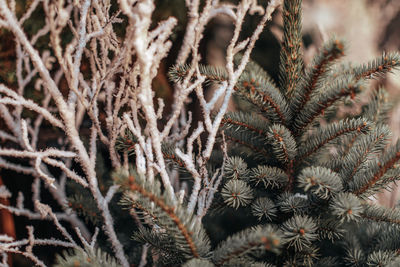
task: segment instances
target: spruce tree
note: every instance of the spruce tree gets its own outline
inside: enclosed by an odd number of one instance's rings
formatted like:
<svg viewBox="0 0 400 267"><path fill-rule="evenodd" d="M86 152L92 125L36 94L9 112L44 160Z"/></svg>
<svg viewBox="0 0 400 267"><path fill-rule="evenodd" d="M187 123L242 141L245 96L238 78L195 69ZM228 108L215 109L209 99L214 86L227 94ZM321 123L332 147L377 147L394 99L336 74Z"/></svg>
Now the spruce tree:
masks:
<svg viewBox="0 0 400 267"><path fill-rule="evenodd" d="M132 263L139 258L141 244L147 244L150 252L147 263L159 266L351 266L400 266L400 208L390 209L373 204L368 200L377 193L390 188L390 184L400 178L400 141L393 145L390 130L386 123L392 104L384 88L368 89L367 80L382 76L400 65L400 56L396 53L388 53L362 66L337 65L345 53L344 40L333 38L320 49L310 66L304 67L301 52L301 0L285 0L283 8L284 33L281 54L279 85L255 62L250 62L235 87L236 96L250 103L245 109L226 114L222 121L220 141L229 143L228 159L224 163L224 175L208 214L201 221L187 211L186 202L176 207L158 180L150 181L137 173L133 167L129 171L119 170L112 175L121 188L121 198L117 206L122 212L139 215L140 227L125 225L120 230L133 237L125 243L132 243ZM114 261L102 252L89 249L59 256L59 266L73 266L77 259L92 257L97 266L116 265ZM225 69L202 65L200 71L210 83L220 83L228 79ZM163 150L165 158L175 165L181 177L188 177L183 164L174 153L174 144L165 144ZM368 103L363 105L359 114L339 115L338 111L342 105L357 105L360 95L369 97ZM130 153L133 163L135 159L133 147L137 141L129 131L119 140L119 150ZM183 78L190 66L173 66L170 71L171 81L176 82ZM223 154L216 148L208 165L210 169L221 167Z"/></svg>

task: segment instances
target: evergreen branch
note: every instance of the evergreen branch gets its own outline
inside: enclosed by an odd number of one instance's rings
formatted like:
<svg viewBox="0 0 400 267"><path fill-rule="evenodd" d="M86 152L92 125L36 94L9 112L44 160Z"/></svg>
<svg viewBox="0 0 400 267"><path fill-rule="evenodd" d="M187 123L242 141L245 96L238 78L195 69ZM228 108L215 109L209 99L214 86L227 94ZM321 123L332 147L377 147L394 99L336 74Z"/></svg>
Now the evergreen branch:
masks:
<svg viewBox="0 0 400 267"><path fill-rule="evenodd" d="M386 154L381 157L383 158L376 159L373 163L369 165L367 171L362 172L359 176L354 178L354 183L353 187L356 187L356 183L363 184L363 186L358 187L354 190L354 194L358 196L362 195L367 192L367 190L374 186L385 174L389 169L393 168L396 162L400 160L400 141L398 141L396 145L389 150Z"/></svg>
<svg viewBox="0 0 400 267"><path fill-rule="evenodd" d="M310 167L303 169L298 179L299 187L304 188L305 192L309 190L315 195L323 199L328 199L331 195L339 192L343 189L342 182L342 178L336 173L329 169L322 167Z"/></svg>
<svg viewBox="0 0 400 267"><path fill-rule="evenodd" d="M283 213L292 214L304 214L309 208L309 202L307 196L296 194L294 194L289 192L285 192L278 196L277 205L279 208Z"/></svg>
<svg viewBox="0 0 400 267"><path fill-rule="evenodd" d="M344 255L343 259L347 264L345 265L350 266L363 266L365 256L362 249L358 247L352 247L349 245L348 245L345 251L345 255Z"/></svg>
<svg viewBox="0 0 400 267"><path fill-rule="evenodd" d="M254 105L270 120L273 122L280 123L284 124L290 119L291 115L288 104L279 90L272 83L264 84L260 84L260 81L257 81L256 77L244 73L239 80L235 87L235 93Z"/></svg>
<svg viewBox="0 0 400 267"><path fill-rule="evenodd" d="M288 129L282 125L278 124L273 124L269 130L268 137L273 150L273 152L277 159L286 165L288 165L296 158L297 152L296 142L292 135Z"/></svg>
<svg viewBox="0 0 400 267"><path fill-rule="evenodd" d="M396 251L373 251L373 252L369 254L366 262L368 266L385 266L392 267L396 266L400 263L399 259L400 259L397 254Z"/></svg>
<svg viewBox="0 0 400 267"><path fill-rule="evenodd" d="M253 197L253 189L248 186L246 182L242 181L243 180L232 179L227 182L223 187L221 191L221 195L223 198L225 203L229 206L233 208L237 209L242 206L246 206L252 201Z"/></svg>
<svg viewBox="0 0 400 267"><path fill-rule="evenodd" d="M371 121L375 122L378 124L386 123L389 117L389 113L392 109L396 101L392 99L390 101L388 92L383 88L379 88L375 90L372 90L372 94L368 103L363 109L363 116L367 118Z"/></svg>
<svg viewBox="0 0 400 267"><path fill-rule="evenodd" d="M340 227L341 223L341 222L337 220L337 218L325 218L321 220L321 217L318 223L318 227L317 231L319 238L319 240L327 239L331 241L333 241L337 240L342 237L344 232L343 228Z"/></svg>
<svg viewBox="0 0 400 267"><path fill-rule="evenodd" d="M143 244L148 244L152 250L153 255L156 256L157 262L162 266L180 265L185 259L184 258L181 251L179 250L175 241L173 237L161 231L157 231L157 229L152 228L139 227L138 231L134 232L132 239L139 242Z"/></svg>
<svg viewBox="0 0 400 267"><path fill-rule="evenodd" d="M251 207L253 209L251 210L253 215L258 218L259 222L264 216L267 220L271 221L273 218L277 217L277 208L274 202L270 199L266 197L261 197L263 198L257 198L253 203Z"/></svg>
<svg viewBox="0 0 400 267"><path fill-rule="evenodd" d="M337 144L336 148L337 148L335 157L331 158L330 157L328 161L323 162L321 166L327 167L327 168L331 169L336 172L340 172L342 164L344 164L343 160L352 148L357 140L359 138L363 138L367 135L346 135L348 136L344 136L340 139L340 143L335 143Z"/></svg>
<svg viewBox="0 0 400 267"><path fill-rule="evenodd" d="M354 69L353 72L357 80L358 79L367 79L374 78L378 77L399 67L400 65L400 56L397 52L386 54L385 52L381 57L369 62Z"/></svg>
<svg viewBox="0 0 400 267"><path fill-rule="evenodd" d="M295 215L285 222L283 223L282 228L284 238L288 241L289 246L294 246L296 251L301 251L310 248L312 241L317 240L318 236L316 232L318 228L316 224L313 219L307 216Z"/></svg>
<svg viewBox="0 0 400 267"><path fill-rule="evenodd" d="M340 265L338 259L339 258L329 256L328 257L324 257L319 259L315 264L316 267L333 267L338 266Z"/></svg>
<svg viewBox="0 0 400 267"><path fill-rule="evenodd" d="M228 179L244 179L248 177L249 171L247 168L247 164L242 158L238 157L229 157L226 162L224 170L224 176Z"/></svg>
<svg viewBox="0 0 400 267"><path fill-rule="evenodd" d="M287 185L289 180L289 176L282 170L276 167L265 166L263 165L258 165L257 167L253 168L250 170L250 174L248 176L250 181L256 184L257 185L262 182L264 186L266 189L271 188L271 189L278 188L282 188L286 186L284 185Z"/></svg>
<svg viewBox="0 0 400 267"><path fill-rule="evenodd" d="M64 251L62 255L56 255L56 262L55 267L74 267L78 266L87 267L120 267L121 265L117 263L117 261L112 257L99 249L93 250L95 249L89 248L84 250L81 248L76 248L70 251Z"/></svg>
<svg viewBox="0 0 400 267"><path fill-rule="evenodd" d="M393 224L393 227L386 227L387 224L384 224L380 229L378 229L379 233L376 242L375 249L378 250L387 251L391 250L392 251L396 251L397 255L399 255L400 253L400 240L398 237L398 233L400 230L400 226L396 224ZM398 207L394 208L398 211ZM374 221L376 220L371 220Z"/></svg>
<svg viewBox="0 0 400 267"><path fill-rule="evenodd" d="M266 153L266 152L260 145L254 144L253 139L247 135L240 135L236 134L234 135L228 132L226 132L225 135L226 140L233 142L239 145L241 145L247 147L252 151L256 153L260 154L267 158L270 156Z"/></svg>
<svg viewBox="0 0 400 267"><path fill-rule="evenodd" d="M247 229L232 236L228 237L228 239L220 243L218 247L215 249L212 261L218 266L220 266L229 261L235 258L241 257L246 254L250 253L252 251L262 249L268 251L277 253L282 243L281 236L281 232L277 229L270 225L264 225L266 226Z"/></svg>
<svg viewBox="0 0 400 267"><path fill-rule="evenodd" d="M166 143L163 143L162 146L162 153L164 158L168 160L170 160L176 164L179 168L187 170L186 169L186 165L176 154L174 145Z"/></svg>
<svg viewBox="0 0 400 267"><path fill-rule="evenodd" d="M314 59L311 67L309 67L303 79L295 89L293 93L292 100L290 104L293 114L297 114L298 111L302 110L304 106L310 99L313 92L317 89L318 85L318 81L321 77L334 62L337 59L344 55L344 46L343 41L334 39L326 43L321 50Z"/></svg>
<svg viewBox="0 0 400 267"><path fill-rule="evenodd" d="M125 133L117 138L115 147L117 151L125 152L129 155L133 155L135 152L134 147L135 149L135 144L139 143L138 142L137 138L135 137L131 131L127 130L126 129Z"/></svg>
<svg viewBox="0 0 400 267"><path fill-rule="evenodd" d="M361 197L365 198L376 194L383 191L384 190L391 191L393 188L393 186L389 184L397 181L400 180L400 170L396 164L396 167L394 167L388 170L376 183L363 193Z"/></svg>
<svg viewBox="0 0 400 267"><path fill-rule="evenodd" d="M330 124L324 127L319 127L312 136L309 137L306 142L302 143L299 148L299 153L298 157L300 161L304 160L317 151L325 145L345 135L354 135L365 134L371 130L372 124L361 117L360 119L341 120L341 121Z"/></svg>
<svg viewBox="0 0 400 267"><path fill-rule="evenodd" d="M279 93L279 89L276 84L272 78L259 64L252 60L250 60L247 64L244 72L242 75L244 78L247 74L248 75L252 77L256 80L258 84L270 84L272 88L275 88ZM247 80L251 80L251 77L250 79Z"/></svg>
<svg viewBox="0 0 400 267"><path fill-rule="evenodd" d="M128 206L128 208L131 214L134 213L141 219L151 218L154 222L158 219L154 214L153 212L143 205L137 202L132 203L132 201L128 198L122 198L120 202L120 204L124 206Z"/></svg>
<svg viewBox="0 0 400 267"><path fill-rule="evenodd" d="M199 73L206 78L207 81L218 82L227 81L228 77L228 75L225 68L222 67L212 66L199 65ZM180 82L184 79L191 69L191 65L174 65L176 66L172 66L169 70L169 78L174 82ZM196 74L194 73L192 78L196 78Z"/></svg>
<svg viewBox="0 0 400 267"><path fill-rule="evenodd" d="M317 95L313 96L309 102L305 105L296 118L294 122L295 132L296 136L300 136L311 122L312 123L316 118L316 117L323 114L324 110L333 105L335 102L348 96L352 96L356 93L361 89L361 83L356 81L353 76L345 76L340 79L331 85L325 90Z"/></svg>
<svg viewBox="0 0 400 267"><path fill-rule="evenodd" d="M241 258L234 258L228 261L224 262L223 267L240 267L244 266L249 267L275 267L277 266L263 261L262 262L252 259L251 255ZM202 266L197 266L200 267L204 267Z"/></svg>
<svg viewBox="0 0 400 267"><path fill-rule="evenodd" d="M85 196L75 194L77 195L74 195L68 199L68 207L74 210L78 215L83 216L84 216L86 220L88 220L93 223L93 224L98 225L102 222L102 219L99 213L99 211L96 204L92 198L86 194L85 195Z"/></svg>
<svg viewBox="0 0 400 267"><path fill-rule="evenodd" d="M247 132L247 131L252 132L262 137L267 137L267 133L268 129L266 121L263 120L254 116L254 114L237 111L239 112L232 112L226 113L224 117L221 122L221 127L224 129L228 129L232 128L236 130L236 131L240 131Z"/></svg>
<svg viewBox="0 0 400 267"><path fill-rule="evenodd" d="M285 0L283 7L283 25L284 29L283 42L280 54L280 81L281 91L290 95L297 85L300 79L303 65L303 61L301 53L302 35L301 30L302 0Z"/></svg>
<svg viewBox="0 0 400 267"><path fill-rule="evenodd" d="M140 193L143 197L147 198L156 205L162 209L165 213L169 215L171 219L176 225L181 232L190 248L191 252L194 257L199 258L198 252L190 232L186 227L179 217L175 213L175 208L167 205L165 202L152 193L147 191L142 187L135 183L135 176L129 176L129 186L130 190L136 192Z"/></svg>
<svg viewBox="0 0 400 267"><path fill-rule="evenodd" d="M194 258L196 259L191 259L191 260L186 262L186 263L181 266L183 267L215 267L215 265L211 262L205 259L198 259Z"/></svg>
<svg viewBox="0 0 400 267"><path fill-rule="evenodd" d="M332 210L332 214L337 218L338 218L340 223L353 221L357 221L361 216L364 209L360 199L351 193L343 193L343 192L336 195L333 199L330 204L330 209ZM334 220L337 221L337 219Z"/></svg>
<svg viewBox="0 0 400 267"><path fill-rule="evenodd" d="M139 176L131 174L128 176L122 172L118 177L118 183L128 190L125 193L125 199L133 203L138 202L146 206L147 211L151 210L157 219L157 224L162 227L165 227L168 233L176 240L178 249L184 252L192 255L197 258L206 255L209 250L208 240L206 240L203 230L197 221L193 221L194 219L191 215L186 213L186 209L173 206L172 202L165 193L162 197L158 197L161 195L160 183L156 182L150 183ZM139 198L132 192L137 192L140 196Z"/></svg>
<svg viewBox="0 0 400 267"><path fill-rule="evenodd" d="M382 151L385 147L389 141L390 137L390 129L386 126L380 126L382 127L377 127L371 132L358 138L345 156L340 161L342 162L339 174L344 178L346 177L349 179L345 182L350 182L353 178L356 173L364 166L366 161L372 156L374 156Z"/></svg>
<svg viewBox="0 0 400 267"><path fill-rule="evenodd" d="M362 217L366 219L378 222L388 222L388 223L400 225L400 211L398 208L390 209L381 206L365 204L364 206L364 210L360 217Z"/></svg>

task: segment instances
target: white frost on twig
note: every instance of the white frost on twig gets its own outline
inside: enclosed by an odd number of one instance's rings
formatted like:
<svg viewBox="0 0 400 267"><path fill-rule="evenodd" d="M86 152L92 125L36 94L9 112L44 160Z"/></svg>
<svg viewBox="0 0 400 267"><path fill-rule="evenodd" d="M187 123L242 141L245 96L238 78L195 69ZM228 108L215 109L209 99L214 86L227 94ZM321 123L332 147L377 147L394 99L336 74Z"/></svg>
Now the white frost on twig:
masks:
<svg viewBox="0 0 400 267"><path fill-rule="evenodd" d="M1 185L0 188L0 198L10 198L12 195L10 191L5 187L7 186Z"/></svg>

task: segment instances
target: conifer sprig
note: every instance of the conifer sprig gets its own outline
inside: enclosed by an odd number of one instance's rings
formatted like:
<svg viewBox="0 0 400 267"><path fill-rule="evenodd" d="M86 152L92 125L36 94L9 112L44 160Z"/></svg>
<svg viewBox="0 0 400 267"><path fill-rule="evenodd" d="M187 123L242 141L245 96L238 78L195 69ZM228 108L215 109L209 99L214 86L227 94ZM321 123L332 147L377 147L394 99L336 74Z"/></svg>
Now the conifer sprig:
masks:
<svg viewBox="0 0 400 267"><path fill-rule="evenodd" d="M256 185L262 184L265 188L266 189L270 188L271 189L275 189L284 188L287 184L289 181L289 177L285 172L285 171L276 167L267 166L263 165L259 165L256 167L251 169L249 174L248 176L250 181L252 182Z"/></svg>
<svg viewBox="0 0 400 267"><path fill-rule="evenodd" d="M399 208L389 209L375 205L370 205L364 204L364 209L361 215L361 217L378 222L388 222L388 223L400 225L400 212Z"/></svg>
<svg viewBox="0 0 400 267"><path fill-rule="evenodd" d="M306 213L307 212L309 208L309 204L308 197L297 194L294 194L289 192L285 192L278 196L277 203L277 205L282 212L288 214L297 214L301 215Z"/></svg>
<svg viewBox="0 0 400 267"><path fill-rule="evenodd" d="M265 226L247 229L234 235L230 237L225 241L220 244L214 252L213 261L218 267L229 261L235 258L241 257L244 255L256 250L263 250L272 252L277 253L282 245L284 241L282 239L282 234L279 230L274 227L270 225L265 225Z"/></svg>
<svg viewBox="0 0 400 267"><path fill-rule="evenodd" d="M313 95L310 100L299 113L294 122L294 126L296 135L300 136L311 123L319 116L323 114L326 109L333 105L337 101L349 96L353 97L357 93L361 90L363 84L357 81L351 75L342 77L335 82L324 90L324 93L318 94Z"/></svg>
<svg viewBox="0 0 400 267"><path fill-rule="evenodd" d="M326 43L323 47L320 52L316 55L311 66L307 70L299 85L295 88L291 98L290 106L293 114L297 114L297 112L303 108L305 104L309 101L312 93L322 85L318 85L319 81L323 76L332 64L339 58L344 55L344 41L336 39L333 39Z"/></svg>
<svg viewBox="0 0 400 267"><path fill-rule="evenodd" d="M116 259L104 252L99 248L95 249L86 248L85 250L81 248L76 248L70 251L66 251L61 255L56 255L56 262L55 267L75 267L79 266L86 267L122 267L116 260Z"/></svg>
<svg viewBox="0 0 400 267"><path fill-rule="evenodd" d="M267 151L262 145L262 143L258 142L259 140L253 136L248 134L249 133L231 132L227 132L225 136L225 139L238 145L239 146L245 147L249 150L255 152L254 155L258 157L264 157L268 159L269 155ZM243 151L241 152L245 153L247 152Z"/></svg>
<svg viewBox="0 0 400 267"><path fill-rule="evenodd" d="M356 174L354 177L353 183L351 183L351 187L355 195L362 197L367 197L376 191L373 189L377 190L376 185L384 176L390 169L394 168L396 163L400 160L400 141L398 141L396 145L392 147L381 157L376 159L368 165L365 171L362 171ZM396 179L391 179L386 182L388 183ZM381 188L381 186L378 187Z"/></svg>
<svg viewBox="0 0 400 267"><path fill-rule="evenodd" d="M309 167L304 169L303 169L298 179L299 187L304 188L305 191L309 191L313 194L323 199L328 199L334 194L341 192L343 188L342 182L342 178L338 174L334 172L329 169L322 167Z"/></svg>
<svg viewBox="0 0 400 267"><path fill-rule="evenodd" d="M223 198L225 203L229 206L236 209L240 207L246 206L250 203L253 198L253 191L249 186L248 184L243 181L235 179L232 179L225 184L221 191L221 194Z"/></svg>
<svg viewBox="0 0 400 267"><path fill-rule="evenodd" d="M297 146L296 142L294 138L288 129L282 125L278 124L275 124L270 127L268 137L271 143L273 152L277 159L286 165L290 164L295 158L297 154Z"/></svg>
<svg viewBox="0 0 400 267"><path fill-rule="evenodd" d="M221 122L222 129L232 129L235 131L247 132L249 131L254 133L259 136L258 138L266 139L267 135L267 132L269 128L267 121L262 118L256 117L250 113L245 113L240 111L238 112L230 112L225 115Z"/></svg>
<svg viewBox="0 0 400 267"><path fill-rule="evenodd" d="M385 124L388 122L389 114L392 110L397 99L395 98L389 98L389 94L384 88L380 87L379 89L373 90L368 103L363 109L363 116L373 122L377 124Z"/></svg>
<svg viewBox="0 0 400 267"><path fill-rule="evenodd" d="M316 152L325 145L345 135L353 135L366 134L371 130L372 124L364 119L353 119L349 120L345 119L338 122L327 125L328 126L321 127L315 131L312 136L308 137L306 141L299 146L299 162L307 158L311 155Z"/></svg>
<svg viewBox="0 0 400 267"><path fill-rule="evenodd" d="M126 178L126 175L118 175L117 182L121 184L125 190L125 202L129 203L130 201L135 207L139 207L134 203L139 202L140 205L145 207L146 212L151 212L158 225L165 228L168 234L174 238L180 250L189 258L193 257L197 258L206 256L209 252L209 247L208 240L199 222L194 221L184 208L172 206L166 194L161 193L160 185L156 182L154 184L144 180L132 170L131 172ZM140 197L136 197L134 193L138 193Z"/></svg>
<svg viewBox="0 0 400 267"><path fill-rule="evenodd" d="M335 196L333 200L330 205L330 209L332 210L332 214L338 218L341 223L345 222L349 222L359 220L362 216L362 212L365 210L360 199L353 194L349 193L345 193L341 192Z"/></svg>
<svg viewBox="0 0 400 267"><path fill-rule="evenodd" d="M303 62L301 50L302 42L301 24L302 14L302 0L294 0L292 1L284 1L283 9L282 13L284 22L284 29L283 42L280 57L280 86L282 91L290 95L296 87L302 74Z"/></svg>
<svg viewBox="0 0 400 267"><path fill-rule="evenodd" d="M356 173L365 166L367 161L370 161L374 159L374 157L381 153L388 143L390 136L390 129L386 126L383 126L375 128L366 135L358 137L353 146L349 150L345 157L341 157L341 165L339 174L344 178L347 177L347 183L351 181Z"/></svg>
<svg viewBox="0 0 400 267"><path fill-rule="evenodd" d="M361 78L367 79L374 78L378 77L399 67L400 65L400 55L396 52L387 54L383 53L381 57L375 59L354 69L354 74L357 79L363 79Z"/></svg>
<svg viewBox="0 0 400 267"><path fill-rule="evenodd" d="M252 205L252 214L258 218L258 220L262 220L264 218L270 221L277 216L277 212L278 212L276 205L272 200L266 197L261 197L263 198L257 198Z"/></svg>
<svg viewBox="0 0 400 267"><path fill-rule="evenodd" d="M247 167L247 163L241 158L239 157L229 157L226 162L224 170L225 176L226 178L231 179L246 179L249 173L249 171Z"/></svg>
<svg viewBox="0 0 400 267"><path fill-rule="evenodd" d="M295 215L287 221L283 223L282 229L284 237L287 241L289 245L294 247L296 251L300 251L305 250L311 246L312 242L317 239L318 235L316 234L317 228L317 224L313 220L313 219L307 216Z"/></svg>
<svg viewBox="0 0 400 267"><path fill-rule="evenodd" d="M281 93L273 87L267 87L257 84L252 78L250 81L246 80L239 82L235 88L236 94L257 107L263 115L272 122L281 123L285 125L287 121L291 118L291 114L289 110L289 106Z"/></svg>

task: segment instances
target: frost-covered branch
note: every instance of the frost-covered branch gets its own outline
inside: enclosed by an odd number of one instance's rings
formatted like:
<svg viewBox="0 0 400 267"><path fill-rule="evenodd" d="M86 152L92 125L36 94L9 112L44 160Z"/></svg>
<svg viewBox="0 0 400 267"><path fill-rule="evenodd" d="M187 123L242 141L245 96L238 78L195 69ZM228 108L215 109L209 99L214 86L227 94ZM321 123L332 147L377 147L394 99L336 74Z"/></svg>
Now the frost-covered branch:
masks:
<svg viewBox="0 0 400 267"><path fill-rule="evenodd" d="M173 16L154 24L155 1L151 0L92 1L34 0L20 16L16 10L15 1L0 0L0 27L7 29L15 39L15 84L0 83L0 125L4 126L0 131L0 167L33 177L32 190L33 211L23 207L24 195L19 196L16 206L0 204L0 209L34 220L50 221L61 234L66 241L36 238L33 228L28 228L28 238L17 241L0 236L0 247L2 251L22 254L38 265L44 266L43 262L32 253L32 246L49 245L69 247L88 246L93 252L99 229L88 228L73 209L68 206L70 198L69 185L87 191L96 207L96 215L101 218L103 235L107 237L115 257L122 266L129 266L128 258L118 237L110 207L120 187L101 182L101 158L110 159L112 168L128 170L130 164L151 186L160 180L163 189L173 205L185 205L184 196L189 196L187 211L201 219L209 207L223 174L223 167L210 175L207 165L217 140L219 128L235 86L247 63L251 52L263 28L281 1L272 0L264 10L255 0L243 0L236 4L215 0L186 0L188 20L182 44L177 53L176 64L181 65L188 63L190 67L181 80L175 83L172 104L156 96L153 81L160 71L162 62L170 52L174 30L178 22ZM217 16L227 16L234 25L233 37L227 49L226 66L229 78L219 86L210 99L206 99L204 93L206 77L200 73L199 64L201 58L199 47L208 23ZM245 16L258 14L263 17L250 38L240 41L239 36ZM197 125L193 125L192 115L186 106L193 94L199 99L202 114ZM188 183L181 181L177 171L168 164L170 159L176 160L191 176L194 185L189 189ZM26 32L25 25L39 9L43 14L43 26L35 32ZM135 137L129 145L129 152L118 150L119 141L128 131ZM44 190L49 192L58 205L57 209L39 198ZM146 264L146 256L150 250L148 246L143 246L141 265ZM234 67L234 55L243 51L243 56L238 66ZM48 47L42 48L39 41L43 36L50 40ZM165 151L166 143L175 145L171 156ZM126 26L123 33L118 32L115 26L123 21ZM0 189L0 194L7 196L7 191ZM222 106L217 104L222 98ZM130 157L131 151L135 158Z"/></svg>

